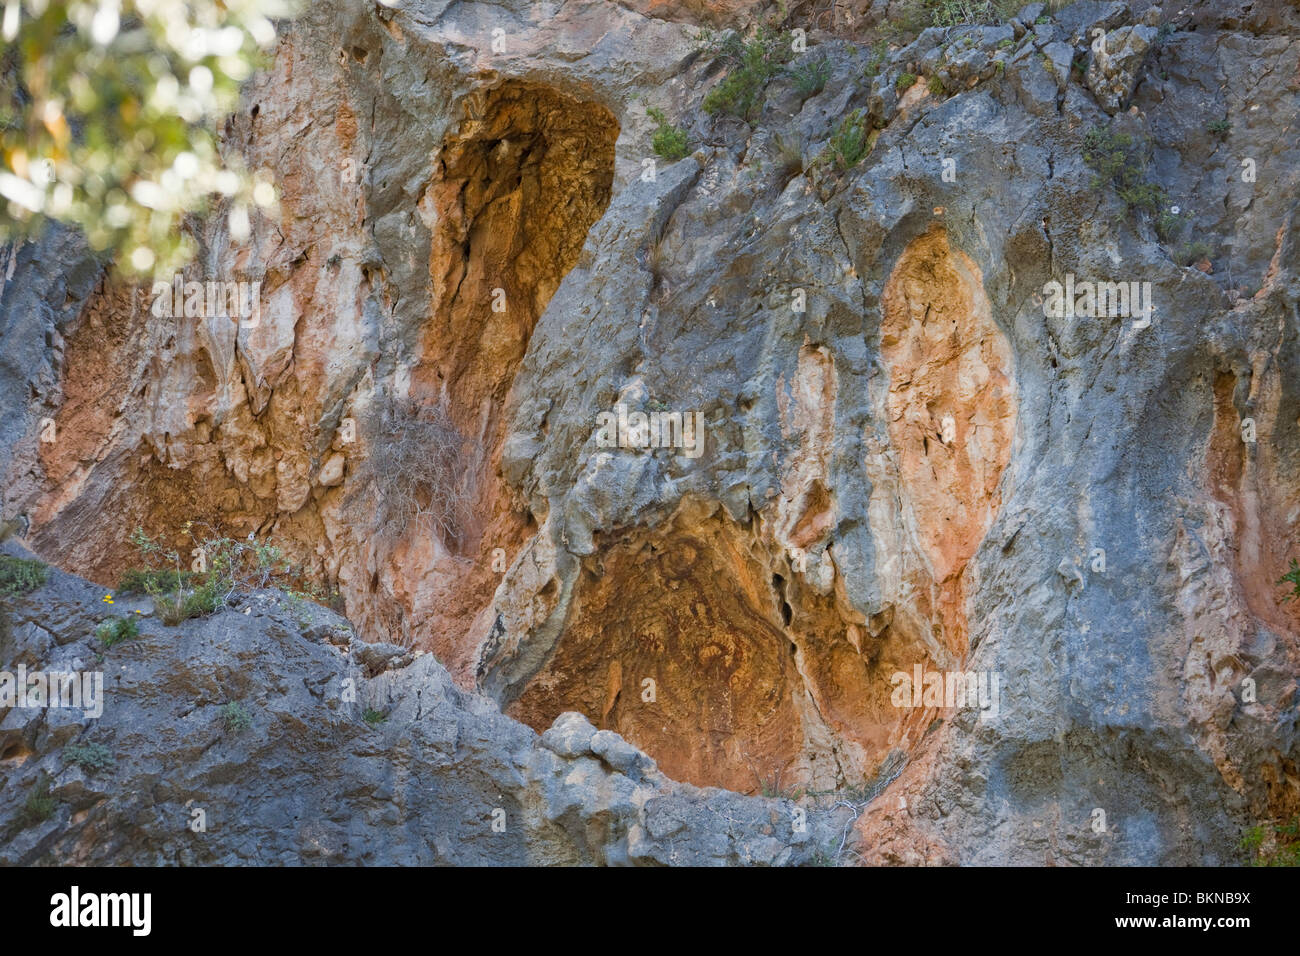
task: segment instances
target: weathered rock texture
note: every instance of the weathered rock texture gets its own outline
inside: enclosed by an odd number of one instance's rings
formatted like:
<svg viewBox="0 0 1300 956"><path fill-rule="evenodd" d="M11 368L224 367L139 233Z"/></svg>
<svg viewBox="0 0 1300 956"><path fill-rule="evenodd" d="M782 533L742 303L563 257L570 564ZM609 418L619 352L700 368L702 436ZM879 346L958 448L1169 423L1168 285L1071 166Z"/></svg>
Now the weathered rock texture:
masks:
<svg viewBox="0 0 1300 956"><path fill-rule="evenodd" d="M1033 3L1006 25L928 29L878 62L863 39L901 4L801 4L791 14L831 73L815 95L778 76L752 125L699 109L723 71L693 43L696 25L744 22L765 4L406 1L392 7L321 3L285 29L272 67L251 83L228 140L278 174L282 211L238 245L211 223L192 277L261 279L262 325L163 319L62 232L6 254L0 446L8 452L4 512L31 515L30 545L47 559L107 585L131 562L130 528L172 535L185 520L271 535L340 595L364 637L432 650L454 679L539 731L569 710L643 748L667 775L698 785L875 793L855 831L866 862L1221 863L1233 860L1241 826L1300 810L1296 739L1300 612L1279 587L1300 532L1300 279L1296 278L1300 19L1287 3L1213 3L1177 10L1084 0L1052 13ZM450 534L375 526L377 488L359 484L367 459L385 452L367 425L399 398L443 410L471 448L460 470L477 501ZM1146 145L1142 175L1167 193L1164 237L1083 163L1084 132L1106 124ZM1067 279L1151 283L1152 319L1046 315L1045 285ZM625 412L702 414L701 454L602 445L598 415ZM998 675L999 708L898 707L896 675L915 669ZM871 153L853 169L815 161L843 118L858 109L873 128ZM685 127L693 153L674 164L653 157L648 105ZM57 440L40 442L41 418L55 421Z"/></svg>
<svg viewBox="0 0 1300 956"><path fill-rule="evenodd" d="M0 861L11 864L275 864L788 865L828 860L839 849L851 818L836 808L802 810L792 803L674 784L645 755L609 731L598 732L580 714L568 713L540 738L478 695L463 693L431 654L357 641L345 619L275 591L256 592L239 608L173 629L143 616L142 636L105 650L92 634L98 620L148 610L148 602L123 600L107 608L97 587L56 571L46 587L0 610L0 653L6 670L99 671L104 675L103 715L96 719L82 709L14 707L0 720L0 818L5 828ZM56 806L46 820L24 818L25 798L44 778ZM68 759L75 746L104 746L115 756L110 766L91 770ZM231 703L249 717L248 727L226 719Z"/></svg>

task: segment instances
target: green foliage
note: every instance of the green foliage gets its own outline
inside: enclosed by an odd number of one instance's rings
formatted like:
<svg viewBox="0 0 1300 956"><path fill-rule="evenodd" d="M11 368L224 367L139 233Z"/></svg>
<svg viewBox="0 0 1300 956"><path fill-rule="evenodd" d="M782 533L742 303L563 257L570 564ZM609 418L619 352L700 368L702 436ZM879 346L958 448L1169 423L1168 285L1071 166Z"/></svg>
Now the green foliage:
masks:
<svg viewBox="0 0 1300 956"><path fill-rule="evenodd" d="M1300 815L1285 823L1254 826L1247 829L1241 841L1241 848L1246 851L1248 863L1257 867L1300 867Z"/></svg>
<svg viewBox="0 0 1300 956"><path fill-rule="evenodd" d="M790 71L795 83L796 89L803 98L807 98L821 92L825 87L830 75L831 67L830 60L824 57L817 60L804 59Z"/></svg>
<svg viewBox="0 0 1300 956"><path fill-rule="evenodd" d="M1207 124L1206 129L1210 134L1221 137L1226 137L1231 129L1231 122L1225 118L1211 121Z"/></svg>
<svg viewBox="0 0 1300 956"><path fill-rule="evenodd" d="M888 42L882 38L873 49L864 71L864 77L869 80L874 78L878 75L888 56Z"/></svg>
<svg viewBox="0 0 1300 956"><path fill-rule="evenodd" d="M276 202L269 171L250 175L235 152L219 150L216 124L237 105L240 85L263 61L262 51L276 40L271 18L292 14L291 0L120 0L120 4L87 0L6 0L0 34L0 242L33 235L48 218L79 225L95 251L123 254L122 269L136 273L166 273L187 258L193 245L181 237L180 222L187 212L203 212L214 195L230 206L230 226L237 240L247 235L249 209Z"/></svg>
<svg viewBox="0 0 1300 956"><path fill-rule="evenodd" d="M382 712L370 708L366 708L362 715L364 721L372 726L376 726L381 723L385 722L387 718Z"/></svg>
<svg viewBox="0 0 1300 956"><path fill-rule="evenodd" d="M781 70L792 54L790 34L762 25L748 42L732 31L719 36L708 31L701 33L700 38L703 49L713 57L724 60L728 66L727 76L705 95L702 105L709 114L730 114L751 123L761 112L767 83Z"/></svg>
<svg viewBox="0 0 1300 956"><path fill-rule="evenodd" d="M939 96L945 94L946 88L942 79L939 76L935 75L929 78L927 82L927 88L932 95Z"/></svg>
<svg viewBox="0 0 1300 956"><path fill-rule="evenodd" d="M1211 248L1209 244L1203 241L1195 241L1183 245L1179 250L1175 258L1180 265L1189 266L1211 257Z"/></svg>
<svg viewBox="0 0 1300 956"><path fill-rule="evenodd" d="M1277 583L1279 586L1284 585L1291 585L1292 591L1284 596L1284 601L1289 602L1293 600L1300 599L1300 565L1296 559L1292 558L1288 572L1281 577Z"/></svg>
<svg viewBox="0 0 1300 956"><path fill-rule="evenodd" d="M1146 155L1148 144L1126 134L1115 132L1111 127L1094 127L1085 133L1083 154L1084 162L1097 173L1092 182L1092 188L1097 189L1110 184L1131 213L1141 212L1151 217L1158 236L1164 241L1169 241L1177 225L1177 218L1168 211L1169 201L1164 188L1146 179Z"/></svg>
<svg viewBox="0 0 1300 956"><path fill-rule="evenodd" d="M687 135L685 130L668 123L667 117L661 110L652 107L647 109L647 115L659 125L652 137L652 147L655 153L669 162L675 162L683 158L688 154Z"/></svg>
<svg viewBox="0 0 1300 956"><path fill-rule="evenodd" d="M124 617L122 618L110 618L100 623L94 632L105 648L110 648L121 642L138 637L139 633L139 623L134 617Z"/></svg>
<svg viewBox="0 0 1300 956"><path fill-rule="evenodd" d="M855 110L842 119L836 131L831 137L823 154L823 158L832 160L840 171L844 171L853 167L867 155L871 147L871 143L866 118L862 116L861 110Z"/></svg>
<svg viewBox="0 0 1300 956"><path fill-rule="evenodd" d="M182 527L182 536L189 539L189 553L202 552L205 568L198 572L182 570L180 552L147 535L141 528L136 528L130 539L144 559L155 566L132 573L132 580L154 599L155 610L163 624L174 626L185 620L216 612L227 606L236 591L268 587L274 583L282 583L297 573L281 549L269 541L259 541L254 538L234 539L212 532L201 538L195 534L192 521ZM158 568L158 564L168 564L170 568Z"/></svg>
<svg viewBox="0 0 1300 956"><path fill-rule="evenodd" d="M924 0L923 5L930 17L930 25L938 27L949 27L967 24L1003 22L1016 14L1019 6L1017 0Z"/></svg>
<svg viewBox="0 0 1300 956"><path fill-rule="evenodd" d="M230 701L222 707L220 712L226 730L235 733L244 732L252 726L252 717L242 704L236 701Z"/></svg>
<svg viewBox="0 0 1300 956"><path fill-rule="evenodd" d="M57 805L56 800L49 794L51 782L49 775L42 771L33 786L25 802L22 814L22 821L25 826L31 826L46 820L52 815Z"/></svg>
<svg viewBox="0 0 1300 956"><path fill-rule="evenodd" d="M64 748L63 757L68 764L79 766L88 773L92 773L104 770L114 765L114 759L108 748L100 744L94 743L79 744L75 743Z"/></svg>
<svg viewBox="0 0 1300 956"><path fill-rule="evenodd" d="M914 85L917 79L916 75L909 72L904 72L896 79L895 84L896 88L900 93Z"/></svg>
<svg viewBox="0 0 1300 956"><path fill-rule="evenodd" d="M190 570L178 572L161 569L131 568L124 572L119 582L118 590L124 593L148 594L150 595L171 593L179 587L188 587L194 582L195 576Z"/></svg>
<svg viewBox="0 0 1300 956"><path fill-rule="evenodd" d="M40 561L24 559L0 554L0 597L29 593L44 585L48 577L48 567Z"/></svg>

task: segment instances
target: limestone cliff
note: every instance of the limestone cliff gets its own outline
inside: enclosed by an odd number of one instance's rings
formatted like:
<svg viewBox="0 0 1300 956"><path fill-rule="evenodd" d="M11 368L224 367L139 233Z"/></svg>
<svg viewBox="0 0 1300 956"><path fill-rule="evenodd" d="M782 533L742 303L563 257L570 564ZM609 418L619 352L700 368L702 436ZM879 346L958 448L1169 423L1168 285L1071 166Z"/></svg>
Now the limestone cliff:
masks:
<svg viewBox="0 0 1300 956"><path fill-rule="evenodd" d="M284 25L270 66L250 81L225 142L276 175L281 207L236 243L216 217L195 226L202 250L183 280L260 282L257 321L169 317L62 229L0 254L0 449L4 516L26 515L25 545L47 562L111 590L137 559L132 529L178 544L186 521L276 541L335 602L358 638L330 643L342 620L296 628L256 603L169 631L152 622L119 681L123 703L79 724L10 709L0 724L5 819L46 771L71 809L8 853L21 860L1031 863L1233 863L1243 826L1300 813L1297 720L1300 608L1277 583L1300 552L1300 137L1300 11L1285 2L1031 4L1004 22L908 29L915 2L753 3L411 0L365 4L327 1ZM87 585L15 599L0 668L85 654L99 608ZM715 109L736 66L696 36L700 26L747 31L766 18L787 48L751 111ZM106 795L61 765L55 748L82 734L112 747L133 794ZM231 681L266 707L255 744L231 743L187 722L232 695ZM124 842L190 801L219 805L231 824L195 846L160 837ZM404 663L364 675L362 704L388 714L378 731L341 706L329 684L376 657ZM926 674L981 689L963 704L927 694ZM576 712L628 761L625 774L601 760ZM652 147L663 123L686 134L680 159ZM696 814L701 801L727 803L726 837ZM426 465L440 482L432 496L399 483ZM332 790L300 781L327 750ZM233 747L258 780L221 778ZM493 843L491 813L530 822ZM585 738L550 748L531 731Z"/></svg>

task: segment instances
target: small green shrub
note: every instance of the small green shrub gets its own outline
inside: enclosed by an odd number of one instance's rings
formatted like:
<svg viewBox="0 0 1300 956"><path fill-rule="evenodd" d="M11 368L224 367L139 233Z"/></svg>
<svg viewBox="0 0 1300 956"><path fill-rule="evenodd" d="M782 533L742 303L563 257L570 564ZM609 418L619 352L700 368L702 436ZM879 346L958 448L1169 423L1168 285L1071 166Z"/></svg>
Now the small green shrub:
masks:
<svg viewBox="0 0 1300 956"><path fill-rule="evenodd" d="M146 594L151 595L172 593L178 589L188 587L193 583L195 576L193 572L161 569L131 568L124 572L119 581L118 590L124 593Z"/></svg>
<svg viewBox="0 0 1300 956"><path fill-rule="evenodd" d="M830 76L831 66L829 59L823 58L816 60L805 59L789 72L794 80L796 89L803 98L807 98L822 92Z"/></svg>
<svg viewBox="0 0 1300 956"><path fill-rule="evenodd" d="M901 93L915 84L917 77L913 74L909 72L905 72L898 77L895 82L896 89Z"/></svg>
<svg viewBox="0 0 1300 956"><path fill-rule="evenodd" d="M31 592L44 585L48 577L48 567L40 561L19 558L0 554L0 596L14 596Z"/></svg>
<svg viewBox="0 0 1300 956"><path fill-rule="evenodd" d="M951 27L965 24L1002 22L1015 15L1019 8L1019 0L925 0L925 5L931 13L931 25L939 27Z"/></svg>
<svg viewBox="0 0 1300 956"><path fill-rule="evenodd" d="M297 574L280 548L269 541L258 541L251 536L246 539L234 539L214 533L201 539L192 530L193 522L187 522L181 531L204 557L207 566L201 572L183 571L179 552L150 537L138 526L130 539L150 565L164 564L164 568L152 567L130 572L130 583L153 597L156 614L165 625L174 626L185 620L216 612L226 606L236 591L263 588L275 583L281 583Z"/></svg>
<svg viewBox="0 0 1300 956"><path fill-rule="evenodd" d="M49 793L51 781L47 773L41 772L33 786L25 802L22 815L24 825L31 826L48 819L54 812L57 802Z"/></svg>
<svg viewBox="0 0 1300 956"><path fill-rule="evenodd" d="M935 75L930 77L927 82L927 87L930 93L935 96L940 96L945 94L946 88L943 81L939 76Z"/></svg>
<svg viewBox="0 0 1300 956"><path fill-rule="evenodd" d="M387 718L382 712L370 708L366 708L362 715L364 721L372 726L376 726L381 723L385 722Z"/></svg>
<svg viewBox="0 0 1300 956"><path fill-rule="evenodd" d="M1293 600L1300 599L1300 564L1296 559L1292 558L1288 572L1281 577L1277 583L1279 586L1284 585L1291 585L1292 591L1284 596L1284 601L1289 602Z"/></svg>
<svg viewBox="0 0 1300 956"><path fill-rule="evenodd" d="M1096 172L1091 185L1095 190L1109 184L1131 213L1144 212L1152 219L1157 235L1164 241L1169 241L1177 226L1178 218L1168 211L1168 197L1163 187L1146 179L1146 152L1148 144L1126 134L1116 132L1110 127L1093 127L1084 136L1083 161Z"/></svg>
<svg viewBox="0 0 1300 956"><path fill-rule="evenodd" d="M1254 826L1247 829L1241 841L1241 848L1246 851L1248 864L1258 867L1300 867L1300 815L1285 823Z"/></svg>
<svg viewBox="0 0 1300 956"><path fill-rule="evenodd" d="M831 137L823 154L823 158L832 160L841 172L852 168L868 154L871 144L867 123L860 110L855 110L842 119L836 131Z"/></svg>
<svg viewBox="0 0 1300 956"><path fill-rule="evenodd" d="M669 123L665 114L661 110L652 107L647 109L647 115L659 125L652 136L652 147L655 153L669 162L675 162L685 157L689 151L686 131Z"/></svg>
<svg viewBox="0 0 1300 956"><path fill-rule="evenodd" d="M251 728L252 723L252 717L242 704L236 701L232 701L221 707L221 714L225 728L228 732L239 733Z"/></svg>
<svg viewBox="0 0 1300 956"><path fill-rule="evenodd" d="M1210 134L1221 137L1226 137L1231 129L1231 122L1225 118L1211 121L1207 124L1206 129Z"/></svg>
<svg viewBox="0 0 1300 956"><path fill-rule="evenodd" d="M729 63L728 74L705 97L702 104L704 110L712 115L729 114L750 122L761 113L767 84L783 67L792 54L790 35L764 25L759 27L752 39L746 41L733 31L719 36L708 31L701 33L700 40L703 50Z"/></svg>
<svg viewBox="0 0 1300 956"><path fill-rule="evenodd" d="M95 635L107 649L125 641L138 637L139 633L139 622L133 617L125 617L121 618L110 618L100 623L95 630Z"/></svg>
<svg viewBox="0 0 1300 956"><path fill-rule="evenodd" d="M80 767L89 773L101 771L111 766L115 763L111 753L106 746L95 743L78 744L74 743L64 748L63 755L66 762Z"/></svg>

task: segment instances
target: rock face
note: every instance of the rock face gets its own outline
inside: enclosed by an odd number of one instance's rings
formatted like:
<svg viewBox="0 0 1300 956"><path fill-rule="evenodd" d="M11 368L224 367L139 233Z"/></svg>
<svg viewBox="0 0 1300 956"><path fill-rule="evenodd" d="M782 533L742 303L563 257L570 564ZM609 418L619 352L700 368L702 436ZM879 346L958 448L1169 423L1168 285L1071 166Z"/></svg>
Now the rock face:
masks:
<svg viewBox="0 0 1300 956"><path fill-rule="evenodd" d="M459 690L432 654L356 640L346 619L271 590L246 597L242 607L173 629L144 616L140 637L105 649L92 633L101 619L148 610L147 602L124 599L106 608L100 588L57 571L46 586L6 607L0 617L0 647L6 672L101 673L99 707L11 707L0 724L2 862L140 865L248 864L505 865L791 865L831 859L853 818L834 808L804 810L791 803L668 782L648 757L610 731L597 731L578 713L563 714L542 737L502 715L489 700ZM23 815L32 789L46 791L55 803L43 821ZM72 755L95 745L114 755L107 766L87 766Z"/></svg>
<svg viewBox="0 0 1300 956"><path fill-rule="evenodd" d="M1296 277L1300 18L1287 3L1215 3L1178 10L1085 0L1055 11L1032 3L1007 24L930 28L880 54L865 38L903 4L797 5L788 13L828 75L820 91L779 74L751 123L700 109L725 70L695 44L697 26L745 23L768 5L655 2L482 5L414 0L389 7L323 2L283 29L273 64L251 82L227 138L281 184L281 214L239 245L211 221L189 278L261 281L259 322L163 317L62 231L2 255L0 417L5 513L30 516L29 545L45 559L106 586L134 562L130 529L172 537L189 520L270 536L330 588L364 640L433 652L363 684L385 724L347 724L337 779L367 795L401 765L403 785L371 800L355 840L348 810L329 811L319 836L269 840L276 853L328 859L451 860L953 863L1222 863L1234 860L1242 826L1300 812L1296 740L1300 609L1276 583L1300 552L1300 278ZM258 605L193 627L195 648L154 663L165 691L110 726L138 778L232 808L242 798L173 758L139 756L125 727L183 721L180 686L239 654L270 654L286 687L308 670L329 686L365 654L302 637ZM466 501L442 524L385 522L385 421L408 404L445 423L444 486L421 500ZM721 835L683 810L723 801L756 822L776 804L689 786L852 795L805 847L771 820ZM292 691L253 764L278 775L288 739L313 739L323 696ZM1126 136L1146 211L1083 160L1090 129ZM13 858L113 858L85 828L17 844ZM652 106L686 131L690 153L673 163L652 152ZM867 155L851 166L828 159L832 137L856 116L869 132ZM43 727L24 723L8 738L30 768L57 764ZM235 836L202 844L212 859L253 858ZM464 798L452 809L421 788L430 773ZM493 843L491 809L530 822ZM180 832L147 844L169 861L188 843ZM62 644L24 634L33 662Z"/></svg>

